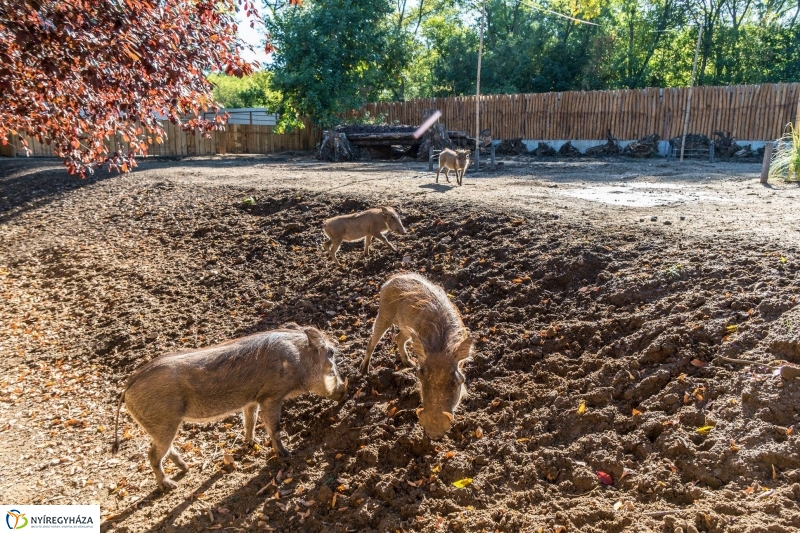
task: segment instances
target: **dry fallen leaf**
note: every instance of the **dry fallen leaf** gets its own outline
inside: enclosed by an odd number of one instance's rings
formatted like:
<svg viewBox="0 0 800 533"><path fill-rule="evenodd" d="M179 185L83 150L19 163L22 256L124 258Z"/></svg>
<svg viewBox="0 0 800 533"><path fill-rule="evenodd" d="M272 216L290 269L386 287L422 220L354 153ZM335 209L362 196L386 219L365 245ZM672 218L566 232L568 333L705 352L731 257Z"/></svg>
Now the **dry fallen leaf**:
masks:
<svg viewBox="0 0 800 533"><path fill-rule="evenodd" d="M611 475L605 472L601 471L597 471L596 474L598 478L602 484L608 486L613 485L613 479Z"/></svg>
<svg viewBox="0 0 800 533"><path fill-rule="evenodd" d="M702 426L696 429L697 433L704 435L708 434L715 426L713 425L705 425L707 426Z"/></svg>
<svg viewBox="0 0 800 533"><path fill-rule="evenodd" d="M634 408L633 410L632 408L632 416L642 415L642 411L639 410Z"/></svg>
<svg viewBox="0 0 800 533"><path fill-rule="evenodd" d="M456 452L450 451L445 454L445 459L450 459L454 457Z"/></svg>
<svg viewBox="0 0 800 533"><path fill-rule="evenodd" d="M577 410L577 414L579 415L583 415L586 411L586 404L585 400L581 400L581 402Z"/></svg>
<svg viewBox="0 0 800 533"><path fill-rule="evenodd" d="M690 363L694 366L698 368L702 368L707 365L706 364L706 363L696 358L690 361Z"/></svg>
<svg viewBox="0 0 800 533"><path fill-rule="evenodd" d="M739 451L740 447L735 443L735 440L731 440L730 445L730 450L734 452L735 452Z"/></svg>
<svg viewBox="0 0 800 533"><path fill-rule="evenodd" d="M465 478L456 481L452 483L454 487L460 488L464 488L472 484L474 479L470 478Z"/></svg>

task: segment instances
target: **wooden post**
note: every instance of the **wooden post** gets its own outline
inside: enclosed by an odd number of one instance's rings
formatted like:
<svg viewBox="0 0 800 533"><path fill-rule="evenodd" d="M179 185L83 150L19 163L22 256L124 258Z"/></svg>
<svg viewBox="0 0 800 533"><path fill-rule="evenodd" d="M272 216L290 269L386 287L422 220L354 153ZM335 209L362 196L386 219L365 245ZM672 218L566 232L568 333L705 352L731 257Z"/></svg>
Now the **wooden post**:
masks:
<svg viewBox="0 0 800 533"><path fill-rule="evenodd" d="M715 145L714 141L711 141L709 147L709 159L710 163L714 163L715 161Z"/></svg>
<svg viewBox="0 0 800 533"><path fill-rule="evenodd" d="M481 67L484 29L485 7L485 0L483 0L481 7L480 33L479 42L479 49L477 69L476 90L476 103L475 126L475 138L476 142L475 157L475 165L474 172L479 172L480 168L479 164L480 156L480 114L480 87Z"/></svg>
<svg viewBox="0 0 800 533"><path fill-rule="evenodd" d="M433 168L433 147L434 146L430 145L428 151L428 157L429 163L428 168L429 172L432 172Z"/></svg>
<svg viewBox="0 0 800 533"><path fill-rule="evenodd" d="M496 166L495 153L496 147L493 143L490 148L491 152L491 170L495 170Z"/></svg>
<svg viewBox="0 0 800 533"><path fill-rule="evenodd" d="M701 42L702 30L702 26L698 26L698 38L695 53L692 72L690 82L689 91L687 96L687 100L684 120L681 147L680 161L683 163L686 132L688 124L691 101L693 88L695 77L700 44Z"/></svg>
<svg viewBox="0 0 800 533"><path fill-rule="evenodd" d="M768 182L769 170L772 156L773 146L774 142L767 142L765 145L764 158L762 164L762 169L760 179L760 184L767 184Z"/></svg>

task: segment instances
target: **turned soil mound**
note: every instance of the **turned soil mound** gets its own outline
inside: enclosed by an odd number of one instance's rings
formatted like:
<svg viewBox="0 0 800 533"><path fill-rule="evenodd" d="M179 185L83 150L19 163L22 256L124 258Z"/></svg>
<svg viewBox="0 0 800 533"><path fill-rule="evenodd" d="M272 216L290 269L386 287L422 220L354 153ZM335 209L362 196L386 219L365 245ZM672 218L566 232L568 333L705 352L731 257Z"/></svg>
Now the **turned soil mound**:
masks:
<svg viewBox="0 0 800 533"><path fill-rule="evenodd" d="M738 235L675 235L655 225L601 224L541 211L399 199L393 201L410 233L388 236L399 252L374 242L371 257L361 259L361 243L344 244L338 255L346 267L338 270L323 256L321 223L325 218L375 206L381 196L268 187L262 189L158 179L158 170L82 183L51 169L28 175L8 166L0 183L0 349L3 353L0 407L4 471L13 475L0 482L1 501L21 503L101 503L105 530L424 531L590 531L793 531L800 527L800 448L797 433L800 383L774 375L780 359L800 363L797 250ZM260 446L244 447L239 415L213 424L184 424L174 444L193 466L171 494L158 493L146 457L149 440L122 408L120 454L109 455L117 396L127 375L152 357L276 327L289 321L318 326L340 340L339 369L350 378L350 398L341 406L309 394L286 402L282 420L284 442L294 455L284 462L274 459L262 425L257 428ZM468 391L451 432L441 441L429 442L416 421L419 394L414 373L402 367L388 335L377 347L369 376L357 372L376 312L378 288L390 274L405 271L420 272L442 285L480 340L466 369ZM718 356L753 362L731 364ZM473 480L461 489L454 482Z"/></svg>

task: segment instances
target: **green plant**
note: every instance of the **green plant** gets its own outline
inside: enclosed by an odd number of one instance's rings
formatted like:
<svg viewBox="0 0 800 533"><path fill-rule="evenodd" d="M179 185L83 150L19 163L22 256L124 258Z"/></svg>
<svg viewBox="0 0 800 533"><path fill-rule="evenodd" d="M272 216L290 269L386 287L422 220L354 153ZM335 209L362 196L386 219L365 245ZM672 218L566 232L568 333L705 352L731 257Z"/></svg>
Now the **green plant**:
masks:
<svg viewBox="0 0 800 533"><path fill-rule="evenodd" d="M382 113L374 117L368 111L364 111L363 115L351 117L344 121L345 124L373 125L386 124L387 122L388 113Z"/></svg>
<svg viewBox="0 0 800 533"><path fill-rule="evenodd" d="M773 153L769 173L769 177L779 178L789 181L800 181L800 130L794 128L794 124L788 123L786 129L786 133L777 141Z"/></svg>
<svg viewBox="0 0 800 533"><path fill-rule="evenodd" d="M668 268L664 272L665 277L669 280L673 281L681 278L681 274L682 264L677 264L673 266Z"/></svg>
<svg viewBox="0 0 800 533"><path fill-rule="evenodd" d="M253 206L256 204L256 200L252 197L247 197L249 198L245 198L242 202L243 205L248 206Z"/></svg>

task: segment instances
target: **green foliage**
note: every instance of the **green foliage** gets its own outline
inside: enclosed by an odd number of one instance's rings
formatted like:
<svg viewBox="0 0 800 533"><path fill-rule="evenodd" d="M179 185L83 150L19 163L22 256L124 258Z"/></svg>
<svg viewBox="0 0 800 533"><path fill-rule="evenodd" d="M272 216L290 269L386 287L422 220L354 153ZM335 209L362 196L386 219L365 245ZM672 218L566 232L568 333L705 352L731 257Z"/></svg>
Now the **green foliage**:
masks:
<svg viewBox="0 0 800 533"><path fill-rule="evenodd" d="M795 1L691 0L487 0L480 92L485 94L680 86L688 85L699 26L703 28L697 85L714 85L800 81L800 5ZM481 0L366 0L358 3L341 0L308 0L300 7L278 0L266 1L272 13L267 23L276 52L270 88L281 95L277 100L282 125L289 126L301 115L311 115L319 125L329 126L342 120L347 111L370 101L475 94ZM541 7L591 22L587 25L544 11Z"/></svg>
<svg viewBox="0 0 800 533"><path fill-rule="evenodd" d="M279 131L298 125L298 116L309 115L319 126L328 127L339 122L348 110L360 108L364 103L375 99L397 74L398 64L391 59L398 54L391 49L392 41L389 19L392 11L388 0L363 0L356 2L348 0L308 0L300 6L287 5L280 9L273 9L271 17L265 21L275 50L274 61L270 67L273 73L271 86L278 94Z"/></svg>
<svg viewBox="0 0 800 533"><path fill-rule="evenodd" d="M227 109L260 107L273 108L277 99L277 94L269 87L272 73L268 71L260 71L241 78L218 73L214 73L207 76L208 81L214 85L213 94L215 100Z"/></svg>
<svg viewBox="0 0 800 533"><path fill-rule="evenodd" d="M787 124L787 131L783 137L777 141L772 157L769 173L770 177L777 178L781 178L787 181L800 181L800 130L794 128L794 124Z"/></svg>

